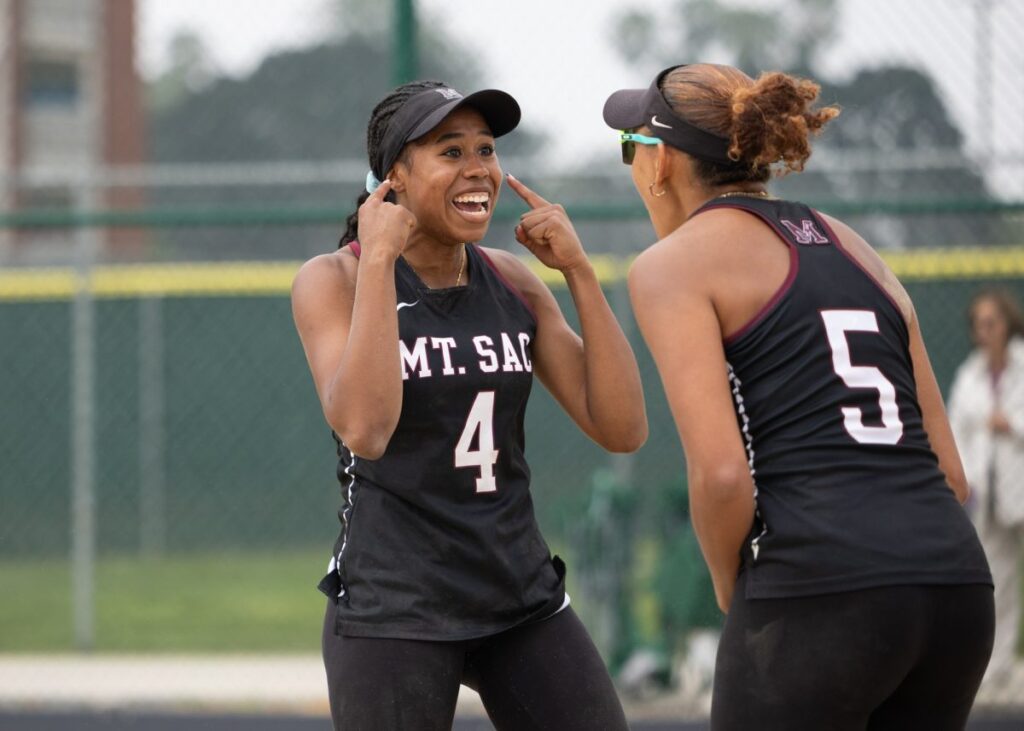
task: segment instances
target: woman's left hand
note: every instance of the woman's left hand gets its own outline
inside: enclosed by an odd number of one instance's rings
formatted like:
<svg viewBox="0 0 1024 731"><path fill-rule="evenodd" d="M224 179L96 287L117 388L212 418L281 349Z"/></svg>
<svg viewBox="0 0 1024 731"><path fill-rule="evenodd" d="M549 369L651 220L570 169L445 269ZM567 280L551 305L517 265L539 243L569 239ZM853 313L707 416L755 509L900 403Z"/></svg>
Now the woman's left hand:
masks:
<svg viewBox="0 0 1024 731"><path fill-rule="evenodd" d="M550 268L565 272L589 263L582 245L569 218L561 205L550 203L510 174L506 176L509 185L526 203L531 209L523 214L515 230L515 239L529 250L544 264Z"/></svg>

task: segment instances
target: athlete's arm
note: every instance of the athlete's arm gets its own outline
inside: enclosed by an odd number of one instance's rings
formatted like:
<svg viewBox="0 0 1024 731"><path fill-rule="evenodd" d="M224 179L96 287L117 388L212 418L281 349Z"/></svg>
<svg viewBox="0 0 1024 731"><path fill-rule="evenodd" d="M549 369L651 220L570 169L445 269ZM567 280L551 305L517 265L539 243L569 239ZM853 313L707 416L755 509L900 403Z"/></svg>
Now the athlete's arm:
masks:
<svg viewBox="0 0 1024 731"><path fill-rule="evenodd" d="M529 301L537 316L537 334L533 349L533 359L538 378L582 430L605 449L615 452L633 452L645 442L648 433L643 392L634 353L606 300L595 273L562 206L552 205L511 176L509 185L531 206L516 229L516 236L542 263L563 273L580 318L582 338L568 324L552 293L522 262L506 252L493 252L496 264Z"/></svg>
<svg viewBox="0 0 1024 731"><path fill-rule="evenodd" d="M304 264L291 287L293 314L327 422L354 455L375 460L383 454L398 422L402 403L402 374L398 340L394 265L416 220L408 210L383 201L390 186L386 180L360 209L361 256L358 261L348 252L319 256Z"/></svg>
<svg viewBox="0 0 1024 731"><path fill-rule="evenodd" d="M925 346L911 298L894 273L869 244L850 227L834 218L823 216L839 237L842 244L882 287L899 308L906 322L909 334L909 347L913 368L917 398L922 411L923 426L949 485L960 502L964 503L968 498L969 490L963 467L943 401Z"/></svg>
<svg viewBox="0 0 1024 731"><path fill-rule="evenodd" d="M701 274L701 267L685 258L684 248L674 241L672 247L657 245L638 256L629 274L630 295L638 323L655 360L685 452L687 467L691 520L711 574L719 607L727 613L741 562L741 549L754 520L754 487L741 434L738 429L722 341L721 326L708 293L702 290L707 278Z"/></svg>
<svg viewBox="0 0 1024 731"><path fill-rule="evenodd" d="M908 325L910 333L910 351L918 400L922 413L923 426L932 449L938 458L940 468L943 472L950 487L961 504L965 503L969 496L969 488L965 473L950 423L947 417L942 397L922 337L915 313Z"/></svg>

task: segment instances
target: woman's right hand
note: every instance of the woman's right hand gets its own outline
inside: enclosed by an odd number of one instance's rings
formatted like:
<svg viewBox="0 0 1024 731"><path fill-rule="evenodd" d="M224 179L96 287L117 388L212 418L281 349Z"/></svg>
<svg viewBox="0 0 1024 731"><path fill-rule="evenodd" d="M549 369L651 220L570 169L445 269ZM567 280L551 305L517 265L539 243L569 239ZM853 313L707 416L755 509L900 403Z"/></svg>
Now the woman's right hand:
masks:
<svg viewBox="0 0 1024 731"><path fill-rule="evenodd" d="M385 179L358 209L358 226L359 240L364 256L378 253L396 259L401 255L416 224L416 216L403 206L387 202L385 198L391 189L391 181Z"/></svg>

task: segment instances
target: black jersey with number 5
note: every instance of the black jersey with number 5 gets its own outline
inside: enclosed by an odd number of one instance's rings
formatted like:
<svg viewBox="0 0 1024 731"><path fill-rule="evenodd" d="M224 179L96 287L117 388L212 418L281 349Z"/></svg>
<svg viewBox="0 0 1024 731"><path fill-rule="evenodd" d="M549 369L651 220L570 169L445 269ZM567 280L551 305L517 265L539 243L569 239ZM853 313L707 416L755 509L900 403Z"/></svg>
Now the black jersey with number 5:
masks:
<svg viewBox="0 0 1024 731"><path fill-rule="evenodd" d="M992 583L987 563L971 523L947 483L923 427L909 348L909 330L898 306L844 248L824 218L803 204L778 200L730 198L711 202L700 211L733 207L754 214L771 227L790 249L790 271L781 288L754 319L725 342L730 383L756 489L756 519L743 553L748 598L799 596L861 589L880 585Z"/></svg>
<svg viewBox="0 0 1024 731"><path fill-rule="evenodd" d="M403 381L402 409L396 429L382 458L363 460L338 441L338 474L345 502L339 512L342 528L321 590L338 597L337 630L345 635L434 640L457 640L485 636L554 613L564 604L564 567L549 552L536 523L529 490L530 474L524 455L524 415L532 383L532 349L537 323L527 303L477 247L466 245L469 284L460 288L429 289L402 257L397 261L395 275Z"/></svg>

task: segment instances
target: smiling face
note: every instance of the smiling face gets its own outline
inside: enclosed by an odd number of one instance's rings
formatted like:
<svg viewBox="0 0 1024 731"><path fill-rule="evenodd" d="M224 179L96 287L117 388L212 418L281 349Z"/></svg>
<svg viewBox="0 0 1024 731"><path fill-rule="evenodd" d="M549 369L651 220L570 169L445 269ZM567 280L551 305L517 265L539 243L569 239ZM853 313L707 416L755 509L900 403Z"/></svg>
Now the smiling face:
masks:
<svg viewBox="0 0 1024 731"><path fill-rule="evenodd" d="M451 245L481 240L487 231L501 185L502 173L494 148L494 139L482 115L467 106L454 111L424 137L410 144L394 167L391 176L399 203L409 209L417 218L416 233L427 236L439 242Z"/></svg>

